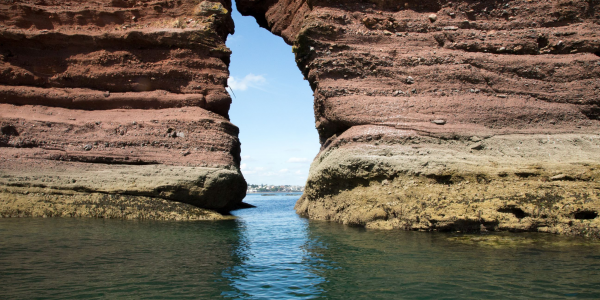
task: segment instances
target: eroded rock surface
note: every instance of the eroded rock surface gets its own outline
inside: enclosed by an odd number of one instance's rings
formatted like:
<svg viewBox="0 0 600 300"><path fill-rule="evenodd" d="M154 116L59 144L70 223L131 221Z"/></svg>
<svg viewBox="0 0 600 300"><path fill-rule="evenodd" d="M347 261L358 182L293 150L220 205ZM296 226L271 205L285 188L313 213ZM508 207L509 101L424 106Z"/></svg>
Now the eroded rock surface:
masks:
<svg viewBox="0 0 600 300"><path fill-rule="evenodd" d="M0 3L0 192L0 216L82 216L169 219L213 219L221 216L205 209L227 211L236 207L245 195L246 184L239 170L240 146L237 127L228 121L230 98L225 89L227 79L230 53L224 42L227 35L233 33L230 1L199 1L195 0L163 1L100 0L96 1L11 0Z"/></svg>
<svg viewBox="0 0 600 300"><path fill-rule="evenodd" d="M322 147L312 166L305 193L296 206L298 212L309 217L375 228L401 228L411 230L494 230L535 231L600 236L600 134L600 2L572 0L530 1L397 1L241 0L236 3L242 14L254 16L260 25L269 29L293 46L297 64L315 92L315 116Z"/></svg>

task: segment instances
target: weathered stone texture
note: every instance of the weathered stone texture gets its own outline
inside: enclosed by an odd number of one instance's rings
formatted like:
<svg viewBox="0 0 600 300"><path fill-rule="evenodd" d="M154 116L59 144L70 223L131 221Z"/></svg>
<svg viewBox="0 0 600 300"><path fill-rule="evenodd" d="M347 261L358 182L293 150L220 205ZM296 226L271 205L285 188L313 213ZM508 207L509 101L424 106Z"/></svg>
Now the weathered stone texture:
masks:
<svg viewBox="0 0 600 300"><path fill-rule="evenodd" d="M540 1L397 1L241 0L236 3L242 14L254 16L260 25L269 29L293 46L297 64L315 92L315 116L322 147L311 167L306 192L297 205L298 212L311 217L370 227L428 230L527 230L599 235L600 190L598 133L600 128L600 4L596 1L562 0Z"/></svg>
<svg viewBox="0 0 600 300"><path fill-rule="evenodd" d="M236 207L244 197L246 184L239 170L240 150L237 127L229 122L228 113L231 99L225 89L227 80L230 51L224 44L227 35L233 33L230 1L199 1L195 0L163 1L100 0L94 1L11 0L0 3L0 121L2 128L0 139L0 182L5 194L23 187L47 188L46 194L56 194L55 203L66 193L80 192L79 198L85 198L86 193L138 196L147 199L181 201L205 208L226 211ZM139 170L144 164L152 169ZM10 208L5 200L3 208Z"/></svg>

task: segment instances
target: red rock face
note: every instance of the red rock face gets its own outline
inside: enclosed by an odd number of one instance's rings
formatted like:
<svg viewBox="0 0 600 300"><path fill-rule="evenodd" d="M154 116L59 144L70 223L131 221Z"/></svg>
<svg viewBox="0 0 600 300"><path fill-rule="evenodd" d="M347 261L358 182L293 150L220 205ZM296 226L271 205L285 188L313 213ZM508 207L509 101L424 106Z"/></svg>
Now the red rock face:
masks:
<svg viewBox="0 0 600 300"><path fill-rule="evenodd" d="M225 89L227 80L230 51L224 44L227 35L233 33L230 1L155 1L107 0L93 1L13 0L0 2L0 109L2 165L0 172L12 173L20 168L28 169L32 166L43 168L55 164L46 162L69 162L69 170L77 170L77 164L86 169L91 166L109 170L111 164L126 165L150 165L184 167L204 167L233 170L239 175L231 183L236 196L211 203L186 198L185 202L216 209L233 208L245 195L245 183L239 172L240 150L237 127L227 121L231 99ZM174 196L170 200L181 200Z"/></svg>
<svg viewBox="0 0 600 300"><path fill-rule="evenodd" d="M496 1L473 2L419 1L347 1L331 3L323 1L239 1L238 7L242 13L253 15L265 26L294 46L298 65L315 91L315 112L322 142L354 126L373 124L420 131L429 134L480 134L554 132L592 132L598 129L600 90L600 28L597 4L587 1L514 1L507 3Z"/></svg>
<svg viewBox="0 0 600 300"><path fill-rule="evenodd" d="M89 110L123 108L139 108L150 109L189 106L201 107L226 117L231 100L223 88L226 84L230 51L223 45L226 35L233 32L233 25L227 11L231 9L229 1L215 2L215 13L208 8L199 7L198 1L107 1L13 1L9 4L1 4L2 28L0 39L2 46L1 60L0 95L2 103L40 105Z"/></svg>
<svg viewBox="0 0 600 300"><path fill-rule="evenodd" d="M315 92L315 116L322 147L312 166L304 196L297 204L297 212L311 217L376 228L397 228L425 230L477 230L481 228L511 230L536 230L552 232L590 232L575 226L577 210L600 212L600 197L596 192L600 160L596 140L600 126L600 5L594 1L400 1L238 0L237 4L241 14L254 16L260 25L267 28L293 46L297 64ZM518 202L509 206L527 213L527 217L508 220L505 212L508 198ZM559 201L579 208L569 212L560 212ZM600 237L600 222L596 220L588 228ZM542 201L553 207L547 214L539 214ZM578 204L584 197L592 208ZM565 172L570 174L571 183L564 182Z"/></svg>

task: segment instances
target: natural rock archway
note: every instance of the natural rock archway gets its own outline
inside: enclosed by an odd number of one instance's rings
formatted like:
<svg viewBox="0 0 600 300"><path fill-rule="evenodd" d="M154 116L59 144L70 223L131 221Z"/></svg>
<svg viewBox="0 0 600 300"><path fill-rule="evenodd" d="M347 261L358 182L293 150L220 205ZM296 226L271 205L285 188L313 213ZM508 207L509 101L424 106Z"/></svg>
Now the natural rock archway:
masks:
<svg viewBox="0 0 600 300"><path fill-rule="evenodd" d="M537 231L598 236L600 203L600 85L600 12L596 1L424 1L348 0L344 1L294 0L239 0L238 9L293 45L296 61L315 93L315 116L322 147L312 165L306 191L296 206L298 212L309 217L374 228L421 230L492 230ZM13 0L0 4L0 120L1 124L0 189L3 215L77 215L135 218L216 218L210 212L190 209L178 201L225 212L236 207L244 196L246 184L240 172L238 129L226 119L231 100L225 90L230 54L223 41L233 30L230 1L158 1L106 0L92 1Z"/></svg>
<svg viewBox="0 0 600 300"><path fill-rule="evenodd" d="M503 230L569 233L599 236L600 219L577 216L596 216L600 208L600 134L600 112L599 3L594 1L399 1L238 0L240 13L254 16L260 25L283 37L294 49L297 64L315 91L315 114L322 147L312 166L305 193L296 206L298 212L309 217L374 228L400 228L414 230Z"/></svg>

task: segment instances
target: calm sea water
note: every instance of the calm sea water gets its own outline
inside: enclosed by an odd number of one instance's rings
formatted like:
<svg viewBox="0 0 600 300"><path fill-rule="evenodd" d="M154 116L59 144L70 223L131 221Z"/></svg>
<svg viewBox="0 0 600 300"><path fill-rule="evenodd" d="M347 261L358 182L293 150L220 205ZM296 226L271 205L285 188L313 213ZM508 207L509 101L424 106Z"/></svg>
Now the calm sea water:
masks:
<svg viewBox="0 0 600 300"><path fill-rule="evenodd" d="M89 298L202 299L223 298L246 299L292 299L296 298L363 299L554 299L568 298L600 299L600 243L586 239L537 234L470 235L392 231L374 231L299 218L292 209L299 195L278 194L274 196L250 195L244 200L259 207L233 212L240 218L231 221L209 222L158 222L91 219L0 219L0 299L76 299Z"/></svg>

